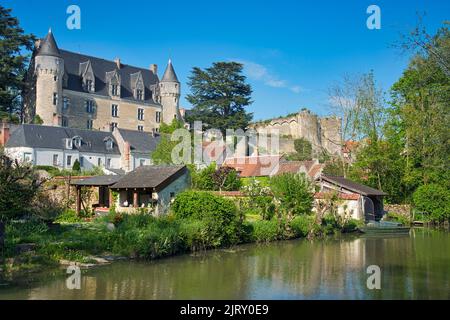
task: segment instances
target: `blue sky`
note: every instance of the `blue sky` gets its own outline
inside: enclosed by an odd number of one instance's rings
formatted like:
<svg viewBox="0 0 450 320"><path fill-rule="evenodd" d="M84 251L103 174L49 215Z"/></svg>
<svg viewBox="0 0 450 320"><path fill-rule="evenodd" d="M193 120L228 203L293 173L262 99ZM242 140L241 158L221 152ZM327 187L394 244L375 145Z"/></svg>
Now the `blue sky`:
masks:
<svg viewBox="0 0 450 320"><path fill-rule="evenodd" d="M188 91L186 82L193 66L207 67L216 61L239 61L245 64L245 72L254 90L253 97L254 102L249 109L257 120L286 114L306 107L323 116L330 112L327 89L344 75L366 72L373 69L377 80L383 88L388 89L401 75L408 62L408 56L391 47L400 35L415 27L418 12L426 12L425 23L430 32L434 32L445 20L450 20L450 1L438 0L407 0L289 1L280 0L274 1L227 0L221 1L156 1L150 0L109 1L61 0L57 1L3 0L3 5L12 9L26 31L42 37L51 26L60 48L110 59L120 57L123 63L145 67L153 63L158 64L160 76L170 56L182 84L182 106L190 108L189 103L184 98ZM66 26L66 9L71 3L81 7L81 30L68 30ZM366 10L371 3L381 7L381 30L369 30L366 26L367 15Z"/></svg>

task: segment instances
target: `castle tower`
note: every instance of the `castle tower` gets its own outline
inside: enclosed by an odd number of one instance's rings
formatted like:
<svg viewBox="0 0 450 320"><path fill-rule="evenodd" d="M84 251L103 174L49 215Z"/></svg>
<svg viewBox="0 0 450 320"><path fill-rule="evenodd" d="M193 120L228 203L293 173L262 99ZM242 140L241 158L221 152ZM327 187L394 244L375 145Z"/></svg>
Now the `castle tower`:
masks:
<svg viewBox="0 0 450 320"><path fill-rule="evenodd" d="M169 60L167 67L163 76L159 84L160 94L160 102L162 106L162 119L164 123L169 124L175 119L181 119L179 108L180 90L180 82L179 82L171 62L171 60Z"/></svg>
<svg viewBox="0 0 450 320"><path fill-rule="evenodd" d="M61 56L53 34L50 29L46 37L46 38L41 41L35 58L36 91L35 112L42 120L44 125L51 125L58 126L62 125L62 87L64 71L64 61Z"/></svg>

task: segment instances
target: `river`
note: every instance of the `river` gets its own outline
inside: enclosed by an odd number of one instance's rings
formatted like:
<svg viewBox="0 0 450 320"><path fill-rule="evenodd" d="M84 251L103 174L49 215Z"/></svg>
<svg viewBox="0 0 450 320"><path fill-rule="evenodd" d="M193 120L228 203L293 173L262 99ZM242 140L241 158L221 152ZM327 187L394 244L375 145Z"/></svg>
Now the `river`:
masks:
<svg viewBox="0 0 450 320"><path fill-rule="evenodd" d="M6 285L0 285L0 299L450 299L450 235L448 231L424 229L413 229L409 236L389 237L370 237L346 235L316 241L299 240L278 242L266 245L245 245L226 250L216 250L194 255L185 255L149 262L126 261L82 271L80 290L69 290L66 285L67 274L61 269ZM372 265L380 266L381 289L367 289L367 268Z"/></svg>

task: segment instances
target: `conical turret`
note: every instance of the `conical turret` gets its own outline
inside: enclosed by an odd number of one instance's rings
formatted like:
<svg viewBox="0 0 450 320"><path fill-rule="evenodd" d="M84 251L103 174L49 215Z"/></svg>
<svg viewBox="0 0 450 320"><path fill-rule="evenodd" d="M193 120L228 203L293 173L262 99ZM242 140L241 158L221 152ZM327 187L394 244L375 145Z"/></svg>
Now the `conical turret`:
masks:
<svg viewBox="0 0 450 320"><path fill-rule="evenodd" d="M59 57L61 56L55 39L51 30L50 28L49 31L46 37L42 41L39 48L37 56L52 56Z"/></svg>

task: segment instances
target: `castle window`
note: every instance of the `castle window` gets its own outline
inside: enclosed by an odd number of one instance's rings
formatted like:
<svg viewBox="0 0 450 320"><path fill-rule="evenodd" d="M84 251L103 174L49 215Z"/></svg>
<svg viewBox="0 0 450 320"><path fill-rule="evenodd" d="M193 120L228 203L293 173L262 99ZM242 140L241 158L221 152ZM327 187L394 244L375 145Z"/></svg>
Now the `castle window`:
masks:
<svg viewBox="0 0 450 320"><path fill-rule="evenodd" d="M86 80L86 90L89 92L93 92L94 90L94 86L93 81L89 79L90 80Z"/></svg>
<svg viewBox="0 0 450 320"><path fill-rule="evenodd" d="M138 131L142 131L140 132L144 131L144 129L142 125L139 125L138 127Z"/></svg>
<svg viewBox="0 0 450 320"><path fill-rule="evenodd" d="M111 107L111 113L112 117L118 117L118 105L114 104Z"/></svg>
<svg viewBox="0 0 450 320"><path fill-rule="evenodd" d="M87 119L87 129L91 130L93 127L93 120L89 119L88 121Z"/></svg>
<svg viewBox="0 0 450 320"><path fill-rule="evenodd" d="M111 87L111 94L112 96L116 96L120 95L118 93L118 85L114 84L112 84Z"/></svg>
<svg viewBox="0 0 450 320"><path fill-rule="evenodd" d="M54 80L56 83L57 80L57 76L54 76Z"/></svg>
<svg viewBox="0 0 450 320"><path fill-rule="evenodd" d="M138 111L138 120L143 121L144 119L144 109L139 108Z"/></svg>
<svg viewBox="0 0 450 320"><path fill-rule="evenodd" d="M66 149L70 149L69 150L73 149L73 140L71 139L66 139Z"/></svg>
<svg viewBox="0 0 450 320"><path fill-rule="evenodd" d="M143 97L143 90L137 89L137 94L136 92L137 100L144 100Z"/></svg>
<svg viewBox="0 0 450 320"><path fill-rule="evenodd" d="M106 163L106 168L111 168L111 158L107 158Z"/></svg>
<svg viewBox="0 0 450 320"><path fill-rule="evenodd" d="M61 126L64 127L68 127L68 119L66 117L62 117L62 118L61 122L62 120Z"/></svg>
<svg viewBox="0 0 450 320"><path fill-rule="evenodd" d="M115 128L119 127L118 126L118 124L114 122L113 121L110 125L110 131L113 132Z"/></svg>
<svg viewBox="0 0 450 320"><path fill-rule="evenodd" d="M156 114L156 123L160 123L161 121L161 112L157 111Z"/></svg>
<svg viewBox="0 0 450 320"><path fill-rule="evenodd" d="M98 158L98 162L96 163L98 163L98 167L101 167L102 165L102 159L100 158Z"/></svg>
<svg viewBox="0 0 450 320"><path fill-rule="evenodd" d="M57 93L53 93L53 105L55 105L56 106L58 102L58 94Z"/></svg>
<svg viewBox="0 0 450 320"><path fill-rule="evenodd" d="M63 109L65 109L65 110L69 108L69 103L70 101L68 97L63 97Z"/></svg>
<svg viewBox="0 0 450 320"><path fill-rule="evenodd" d="M84 165L84 158L82 155L79 159L80 164L80 168L81 166L83 169Z"/></svg>
<svg viewBox="0 0 450 320"><path fill-rule="evenodd" d="M92 100L87 100L85 101L86 111L88 113L94 113L94 101Z"/></svg>
<svg viewBox="0 0 450 320"><path fill-rule="evenodd" d="M72 157L73 156L69 155L67 157L67 166L71 166L72 164Z"/></svg>

